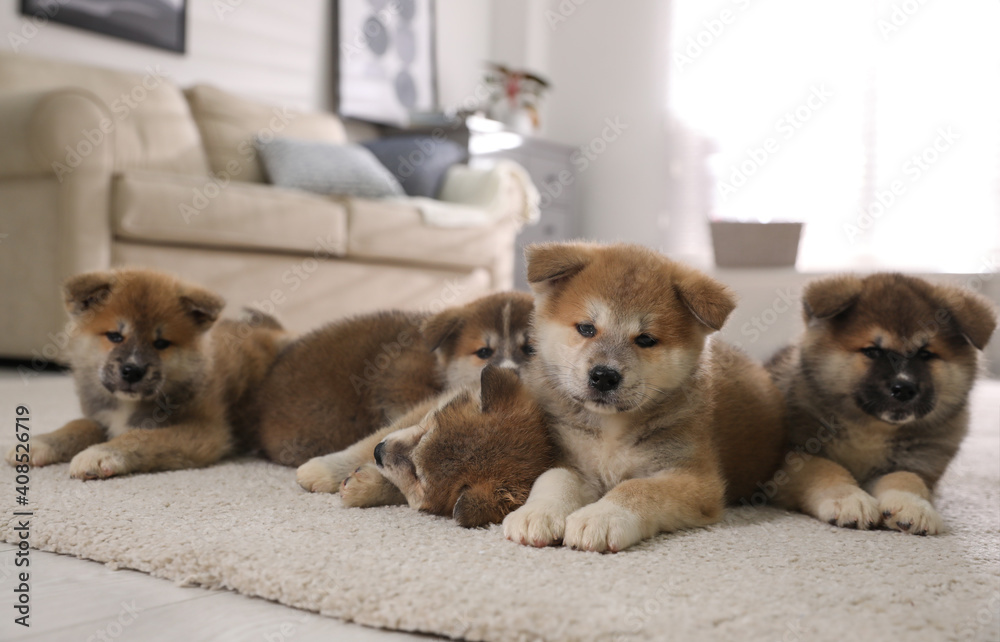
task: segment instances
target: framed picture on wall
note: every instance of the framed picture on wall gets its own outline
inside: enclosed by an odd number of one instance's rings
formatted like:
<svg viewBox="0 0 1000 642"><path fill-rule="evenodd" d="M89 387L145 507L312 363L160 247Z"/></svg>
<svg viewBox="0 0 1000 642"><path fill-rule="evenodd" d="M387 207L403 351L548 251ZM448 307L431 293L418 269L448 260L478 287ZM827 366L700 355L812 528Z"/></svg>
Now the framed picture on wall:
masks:
<svg viewBox="0 0 1000 642"><path fill-rule="evenodd" d="M434 0L338 0L337 9L339 96L340 115L377 123L404 126L410 121L410 114L435 111L437 107L435 58Z"/></svg>
<svg viewBox="0 0 1000 642"><path fill-rule="evenodd" d="M131 0L124 2L117 0L21 0L21 14L42 17L52 21L160 48L183 53L185 48L187 0Z"/></svg>

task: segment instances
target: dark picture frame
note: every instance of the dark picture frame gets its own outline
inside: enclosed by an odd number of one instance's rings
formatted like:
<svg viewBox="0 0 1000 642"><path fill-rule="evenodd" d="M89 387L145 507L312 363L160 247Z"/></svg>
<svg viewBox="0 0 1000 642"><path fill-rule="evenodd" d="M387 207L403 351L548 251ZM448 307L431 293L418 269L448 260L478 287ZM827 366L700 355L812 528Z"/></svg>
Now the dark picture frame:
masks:
<svg viewBox="0 0 1000 642"><path fill-rule="evenodd" d="M20 10L23 15L36 17L106 35L184 54L186 50L186 24L187 0L131 0L125 4L114 0L20 0Z"/></svg>
<svg viewBox="0 0 1000 642"><path fill-rule="evenodd" d="M341 116L379 124L406 127L412 114L438 111L436 48L436 0L335 0L333 10L336 80L335 103Z"/></svg>

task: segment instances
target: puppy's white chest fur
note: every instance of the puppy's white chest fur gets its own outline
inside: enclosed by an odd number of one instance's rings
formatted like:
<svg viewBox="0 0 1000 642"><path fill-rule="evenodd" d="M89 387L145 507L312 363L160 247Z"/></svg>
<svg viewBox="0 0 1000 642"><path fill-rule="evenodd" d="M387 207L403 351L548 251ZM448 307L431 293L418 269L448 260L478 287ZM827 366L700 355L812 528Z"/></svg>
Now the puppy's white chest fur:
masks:
<svg viewBox="0 0 1000 642"><path fill-rule="evenodd" d="M573 431L571 435L564 433L564 451L570 462L602 495L623 481L635 476L636 455L634 451L629 423L625 418L617 415L599 416L598 430L596 435Z"/></svg>
<svg viewBox="0 0 1000 642"><path fill-rule="evenodd" d="M97 413L94 418L100 424L106 426L109 439L117 437L133 429L129 424L129 420L136 409L135 404L122 400L120 400L115 408L110 410L103 410Z"/></svg>

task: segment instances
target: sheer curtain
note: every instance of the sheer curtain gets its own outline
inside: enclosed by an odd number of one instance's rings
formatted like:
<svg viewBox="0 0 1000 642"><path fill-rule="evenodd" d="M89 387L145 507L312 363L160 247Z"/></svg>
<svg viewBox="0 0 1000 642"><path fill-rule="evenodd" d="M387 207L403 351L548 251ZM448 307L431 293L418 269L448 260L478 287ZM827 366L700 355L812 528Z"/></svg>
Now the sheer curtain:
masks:
<svg viewBox="0 0 1000 642"><path fill-rule="evenodd" d="M674 161L684 176L705 176L704 199L688 199L684 216L763 221L805 221L798 268L809 271L867 268L965 272L996 271L1000 236L1000 5L994 1L842 0L834 4L788 0L675 0L670 51L669 110L676 129L704 143L697 148L710 152L704 158L686 153Z"/></svg>

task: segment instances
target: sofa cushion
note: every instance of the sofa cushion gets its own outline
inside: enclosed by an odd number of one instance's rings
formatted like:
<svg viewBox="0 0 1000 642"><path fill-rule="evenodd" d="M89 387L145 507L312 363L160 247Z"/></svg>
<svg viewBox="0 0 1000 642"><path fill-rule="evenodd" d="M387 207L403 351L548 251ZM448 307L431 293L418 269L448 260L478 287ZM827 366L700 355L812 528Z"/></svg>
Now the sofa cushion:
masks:
<svg viewBox="0 0 1000 642"><path fill-rule="evenodd" d="M248 183L148 172L133 171L117 176L113 184L112 209L116 235L121 238L199 246L246 248L298 252L326 256L341 256L346 250L346 211L344 205L336 200L299 191Z"/></svg>
<svg viewBox="0 0 1000 642"><path fill-rule="evenodd" d="M437 198L447 172L452 165L466 162L469 156L467 149L450 140L424 136L400 136L361 142L373 153L385 167L391 171L401 184L407 195Z"/></svg>
<svg viewBox="0 0 1000 642"><path fill-rule="evenodd" d="M346 143L346 136L342 123L335 115L324 113L303 113L281 106L268 105L243 98L209 85L197 85L184 91L201 134L212 172L222 173L241 181L265 183L265 174L254 147L258 139L266 141L281 137L287 137L331 143Z"/></svg>
<svg viewBox="0 0 1000 642"><path fill-rule="evenodd" d="M498 234L498 227L514 228L510 219L504 219L495 224L477 227L445 228L426 225L415 199L388 199L380 200L347 198L349 216L347 256L352 257L394 261L405 261L464 268L492 266L504 250L503 243L508 234Z"/></svg>
<svg viewBox="0 0 1000 642"><path fill-rule="evenodd" d="M338 194L370 198L379 198L405 195L403 189L395 178L370 151L360 145L350 144L337 144L281 138L266 142L258 141L257 148L266 173L272 184L282 187L302 190L323 194Z"/></svg>
<svg viewBox="0 0 1000 642"><path fill-rule="evenodd" d="M38 92L68 87L83 88L101 99L108 107L108 122L96 122L90 130L79 131L79 148L98 143L108 137L115 141L114 167L118 171L141 169L196 175L207 175L208 165L200 135L183 94L157 66L148 67L145 73L129 73L53 60L42 59L20 54L0 53L0 93Z"/></svg>

